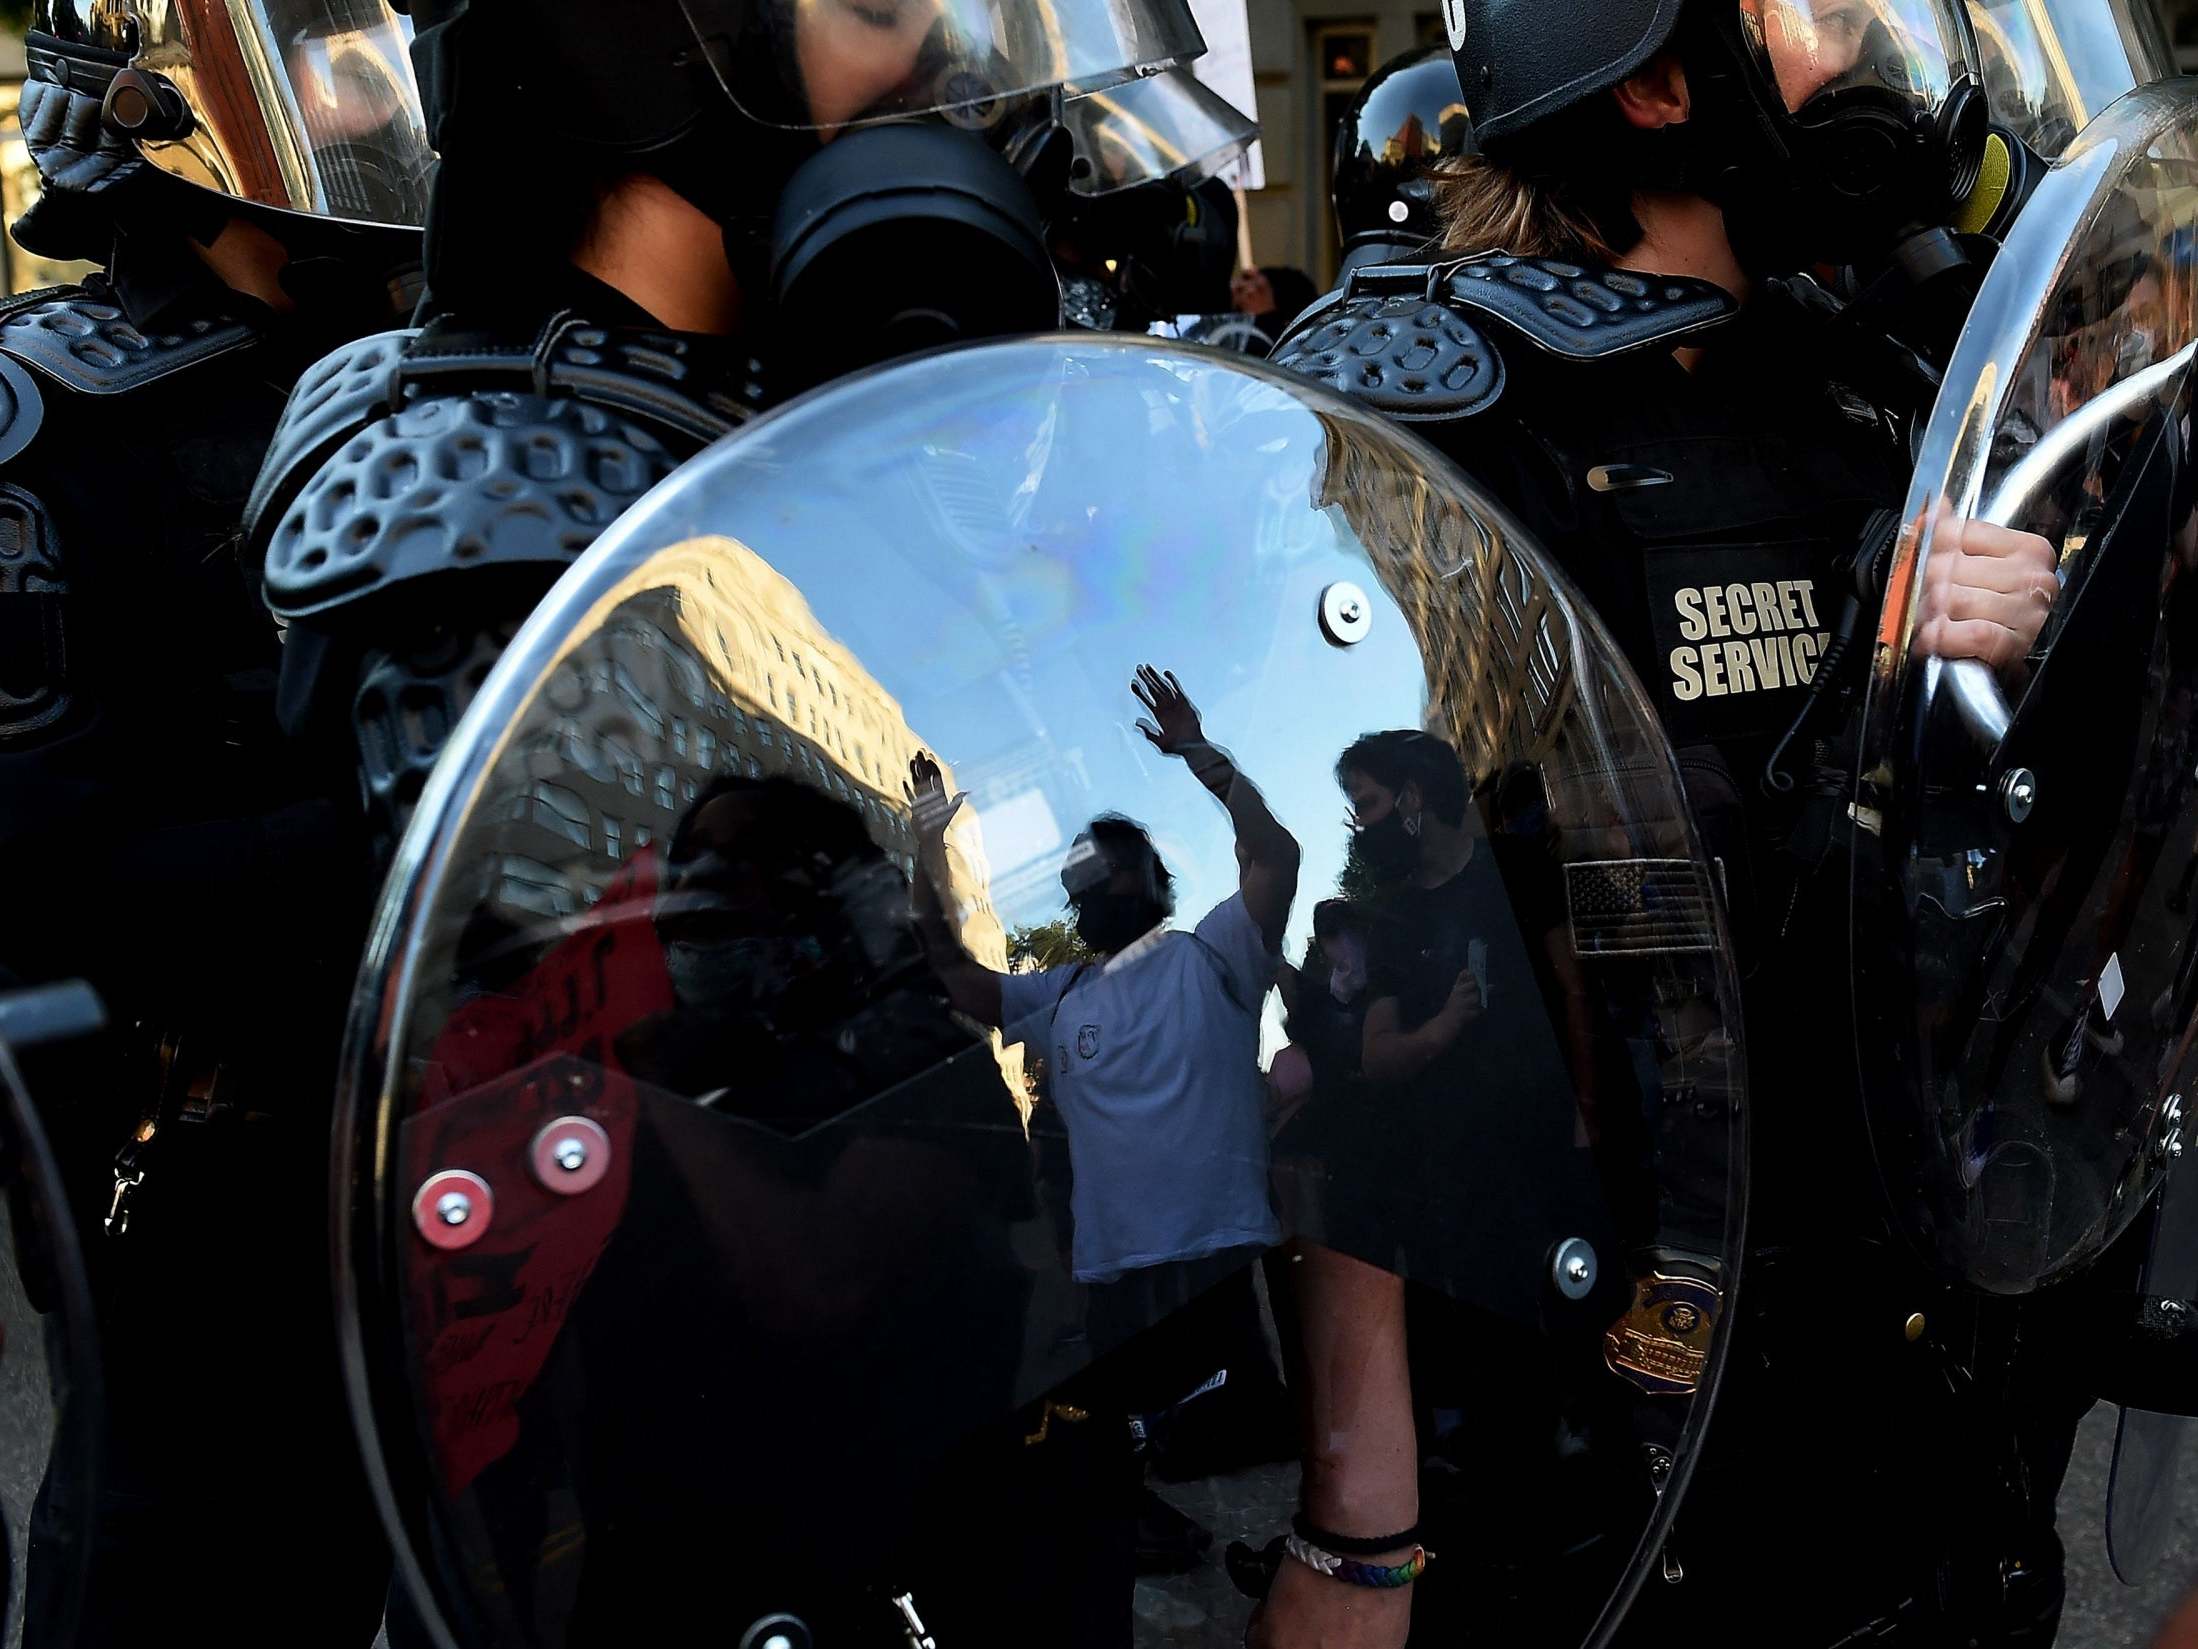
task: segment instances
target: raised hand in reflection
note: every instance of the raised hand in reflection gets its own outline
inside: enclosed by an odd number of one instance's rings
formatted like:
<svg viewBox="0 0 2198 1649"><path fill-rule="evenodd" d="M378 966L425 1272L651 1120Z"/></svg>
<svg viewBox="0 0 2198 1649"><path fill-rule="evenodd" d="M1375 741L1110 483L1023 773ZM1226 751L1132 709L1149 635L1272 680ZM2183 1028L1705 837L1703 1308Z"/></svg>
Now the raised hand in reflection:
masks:
<svg viewBox="0 0 2198 1649"><path fill-rule="evenodd" d="M1206 740L1197 711L1173 676L1146 666L1137 671L1131 690L1151 718L1142 729L1155 748L1182 761L1231 814L1239 869L1238 888L1187 932L1172 929L1175 881L1144 826L1117 813L1095 817L1073 843L1060 875L1080 938L1095 960L1027 973L1001 974L981 965L962 944L950 831L967 799L948 794L939 764L922 754L911 765L909 793L918 827L917 913L932 963L958 1009L1043 1053L1074 1166L1072 1261L1076 1279L1091 1285L1093 1350L1136 1334L1191 1293L1207 1269L1235 1266L1280 1236L1268 1199L1264 1087L1258 1066L1259 1011L1278 967L1280 941L1296 885L1300 849L1226 753Z"/></svg>

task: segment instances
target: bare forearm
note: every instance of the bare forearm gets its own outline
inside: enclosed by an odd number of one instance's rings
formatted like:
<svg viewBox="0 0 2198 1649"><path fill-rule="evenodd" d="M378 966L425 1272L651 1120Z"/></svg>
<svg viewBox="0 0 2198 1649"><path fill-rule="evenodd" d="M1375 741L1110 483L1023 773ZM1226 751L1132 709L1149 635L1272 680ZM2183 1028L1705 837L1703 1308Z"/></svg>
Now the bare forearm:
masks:
<svg viewBox="0 0 2198 1649"><path fill-rule="evenodd" d="M913 890L918 934L934 972L958 1010L988 1025L999 1027L1002 1015L999 976L972 957L961 940L958 921L948 912L941 889L945 878L934 869L930 855L920 856Z"/></svg>
<svg viewBox="0 0 2198 1649"><path fill-rule="evenodd" d="M1270 866L1296 863L1300 845L1270 810L1258 788L1241 773L1226 752L1209 743L1186 746L1180 754L1191 771L1229 813L1240 853L1249 861Z"/></svg>

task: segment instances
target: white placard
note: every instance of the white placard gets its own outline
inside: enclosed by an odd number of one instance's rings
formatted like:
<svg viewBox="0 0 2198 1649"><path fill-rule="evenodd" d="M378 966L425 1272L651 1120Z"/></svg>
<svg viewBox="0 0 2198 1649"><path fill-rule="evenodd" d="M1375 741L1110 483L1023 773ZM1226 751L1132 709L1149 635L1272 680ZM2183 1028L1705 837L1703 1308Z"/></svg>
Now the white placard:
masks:
<svg viewBox="0 0 2198 1649"><path fill-rule="evenodd" d="M1246 0L1191 0L1191 8L1208 50L1188 65L1196 78L1256 122L1258 115ZM1257 190L1265 186L1261 146L1256 143L1220 173L1233 190Z"/></svg>

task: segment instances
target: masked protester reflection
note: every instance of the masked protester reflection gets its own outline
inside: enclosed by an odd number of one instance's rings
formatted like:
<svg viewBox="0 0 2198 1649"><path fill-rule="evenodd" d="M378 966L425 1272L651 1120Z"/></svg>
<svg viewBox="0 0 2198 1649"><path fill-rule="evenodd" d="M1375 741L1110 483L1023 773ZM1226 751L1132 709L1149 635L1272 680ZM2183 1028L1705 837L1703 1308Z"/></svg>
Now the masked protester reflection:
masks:
<svg viewBox="0 0 2198 1649"><path fill-rule="evenodd" d="M1566 1500L1593 1498L1585 1410L1615 1393L1568 1390L1551 1353L1536 1264L1553 1223L1596 1232L1567 993L1560 971L1535 959L1561 948L1563 925L1552 878L1501 864L1454 747L1423 731L1368 733L1340 756L1335 775L1352 807L1353 856L1370 890L1358 920L1367 947L1361 1030L1348 1102L1312 1112L1294 1135L1318 1165L1319 1192L1307 1198L1296 1302L1308 1429L1299 1535L1317 1546L1323 1533L1352 1550L1401 1536L1363 1560L1381 1567L1411 1564L1422 1545L1458 1551L1460 1567L1506 1551L1562 1550ZM1255 1626L1255 1645L1306 1642L1312 1609L1339 1596L1305 1563L1282 1563ZM1400 1642L1417 1609L1425 1626L1443 1578L1432 1571L1423 1586L1347 1594L1370 1641ZM1507 1370L1505 1404L1542 1404L1541 1420L1498 1440L1468 1418L1486 1410L1491 1367ZM1551 1438L1578 1433L1579 1472L1552 1470ZM1422 1489L1455 1475L1475 1486L1463 1499Z"/></svg>
<svg viewBox="0 0 2198 1649"><path fill-rule="evenodd" d="M1087 1292L1087 1346L1099 1362L1077 1396L1112 1414L1150 1416L1176 1410L1222 1365L1241 1377L1258 1338L1248 1265L1282 1235L1269 1198L1265 1087L1258 1065L1260 1008L1273 981L1299 866L1299 846L1225 752L1205 740L1197 712L1172 675L1141 666L1132 689L1151 716L1138 725L1155 749L1181 760L1232 816L1239 867L1238 887L1189 931L1173 930L1174 882L1144 827L1115 814L1094 819L1073 845L1061 875L1089 961L1022 974L997 974L968 956L947 906L946 832L967 798L946 796L936 762L919 755L911 769L920 840L917 893L927 944L957 1007L1026 1047L1044 1050L1049 1095L1066 1133L1071 1167L1071 1269ZM1209 1538L1149 1491L1139 1500L1138 1560L1145 1569L1181 1568L1196 1560Z"/></svg>
<svg viewBox="0 0 2198 1649"><path fill-rule="evenodd" d="M969 1032L954 1025L906 916L907 883L851 807L792 779L725 776L691 806L672 842L656 923L679 1012L656 1030L653 1063L667 1086L702 1097L718 1092L750 1115L763 1099L770 1122L791 1132L829 1118L971 1045Z"/></svg>
<svg viewBox="0 0 2198 1649"><path fill-rule="evenodd" d="M1195 709L1173 676L1141 666L1132 688L1151 716L1139 726L1156 750L1180 760L1232 816L1240 871L1238 888L1187 932L1169 928L1174 883L1144 827L1116 814L1096 818L1074 843L1061 877L1091 962L1014 975L993 972L969 956L947 911L946 831L968 798L945 795L936 763L920 755L911 771L920 839L917 892L927 945L957 1008L1046 1053L1051 1095L1067 1129L1074 1177L1072 1259L1075 1278L1090 1287L1092 1348L1100 1352L1131 1337L1280 1237L1268 1196L1264 1099L1257 1058L1259 1010L1277 970L1279 945L1298 877L1299 846L1225 752L1206 741Z"/></svg>

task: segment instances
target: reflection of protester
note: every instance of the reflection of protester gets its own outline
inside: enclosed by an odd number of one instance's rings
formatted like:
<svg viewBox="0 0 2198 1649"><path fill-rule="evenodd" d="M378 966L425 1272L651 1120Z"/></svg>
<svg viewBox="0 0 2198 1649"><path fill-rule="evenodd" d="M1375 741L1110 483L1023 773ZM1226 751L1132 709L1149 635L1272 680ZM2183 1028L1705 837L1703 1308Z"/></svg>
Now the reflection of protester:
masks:
<svg viewBox="0 0 2198 1649"><path fill-rule="evenodd" d="M1135 1290L1181 1286L1155 1273L1273 1244L1281 1234L1268 1203L1264 1101L1257 1061L1259 1008L1277 968L1279 942L1296 884L1299 847L1224 753L1204 741L1195 710L1171 677L1144 668L1135 687L1154 718L1143 730L1157 749L1183 759L1233 816L1240 866L1239 888L1187 933L1167 929L1173 883L1144 829L1118 816L1099 819L1078 839L1063 874L1080 934L1099 962L1014 976L995 973L970 959L943 910L945 829L965 798L944 799L936 765L919 756L914 773L923 846L918 887L933 955L958 1008L1050 1051L1051 1092L1069 1134L1073 1172L1073 1267L1078 1280L1101 1286L1093 1301L1094 1336L1132 1334L1157 1315Z"/></svg>
<svg viewBox="0 0 2198 1649"><path fill-rule="evenodd" d="M1270 338L1279 338L1293 320L1311 306L1319 294L1314 282L1303 271L1289 266L1264 266L1239 270L1230 280L1231 305Z"/></svg>
<svg viewBox="0 0 2198 1649"><path fill-rule="evenodd" d="M1310 1113L1292 1138L1325 1168L1298 1274L1308 1439L1299 1533L1321 1550L1346 1550L1378 1567L1409 1563L1420 1540L1439 1548L1434 1512L1422 1523L1420 1464L1442 1456L1455 1419L1488 1397L1474 1385L1492 1365L1508 1369L1515 1424L1498 1437L1472 1427L1471 1493L1516 1525L1547 1515L1548 1454L1566 1399L1544 1347L1532 1255L1544 1251L1554 1223L1588 1232L1593 1193L1574 1158L1573 1086L1526 943L1556 919L1518 908L1481 829L1455 749L1424 731L1367 734L1341 756L1336 774L1353 806L1357 854L1371 874L1382 919L1370 929L1358 1082L1348 1104ZM1302 1627L1308 1600L1394 1618L1375 1635L1399 1638L1413 1607L1409 1593L1346 1594L1301 1562L1282 1563L1259 1631L1272 1634ZM1459 1531L1485 1557L1519 1534L1488 1521ZM1492 999L1504 1008L1500 1032L1478 1033Z"/></svg>
<svg viewBox="0 0 2198 1649"><path fill-rule="evenodd" d="M906 883L853 808L793 779L721 776L690 806L672 841L656 923L680 1012L633 1041L632 1053L662 1085L699 1096L730 1088L752 1102L770 1094L770 1114L754 1117L793 1133L969 1047L973 1039L952 1022L906 915Z"/></svg>
<svg viewBox="0 0 2198 1649"><path fill-rule="evenodd" d="M1294 1045L1303 1050L1315 1082L1326 1087L1347 1082L1359 1073L1363 1027L1366 1010L1371 926L1367 912L1341 897L1324 900L1314 909L1314 935L1307 948L1304 967L1283 972L1287 1029Z"/></svg>
<svg viewBox="0 0 2198 1649"><path fill-rule="evenodd" d="M1204 741L1196 712L1173 678L1143 667L1133 687L1153 717L1141 727L1157 749L1181 758L1232 814L1240 869L1238 889L1187 933L1169 930L1174 883L1143 827L1116 815L1096 819L1074 845L1062 874L1081 938L1096 960L1019 975L996 974L968 956L947 913L946 830L964 798L946 799L936 763L920 755L912 766L921 844L917 895L932 956L958 1008L1018 1041L1047 1049L1049 1093L1067 1134L1071 1163L1072 1269L1089 1288L1088 1340L1101 1362L1090 1387L1101 1406L1146 1415L1178 1406L1223 1363L1244 1375L1243 1347L1259 1340L1245 1266L1282 1234L1269 1201L1265 1086L1258 1066L1259 1020L1296 884L1299 847L1224 753ZM1139 1519L1139 1562L1147 1568L1186 1567L1208 1541L1205 1533L1148 1492Z"/></svg>

